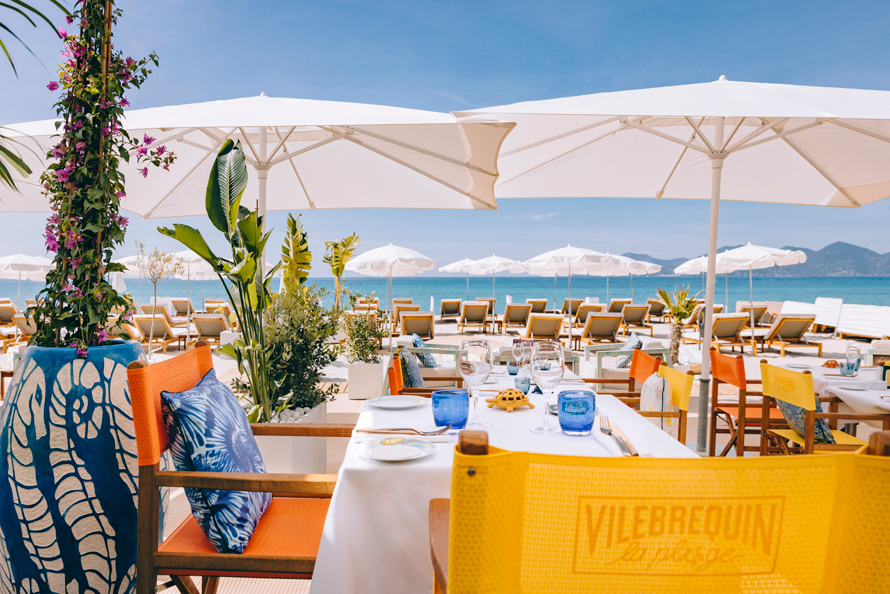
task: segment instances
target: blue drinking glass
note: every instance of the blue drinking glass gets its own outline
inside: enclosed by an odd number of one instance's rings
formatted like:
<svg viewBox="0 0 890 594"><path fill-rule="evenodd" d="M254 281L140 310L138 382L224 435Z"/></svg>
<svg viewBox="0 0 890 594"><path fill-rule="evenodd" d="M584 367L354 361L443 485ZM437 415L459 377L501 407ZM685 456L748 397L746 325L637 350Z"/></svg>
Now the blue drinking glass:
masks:
<svg viewBox="0 0 890 594"><path fill-rule="evenodd" d="M519 364L515 362L508 362L507 365L507 370L509 374L509 375L516 376L520 368Z"/></svg>
<svg viewBox="0 0 890 594"><path fill-rule="evenodd" d="M469 394L467 390L457 389L450 390L436 390L431 393L433 415L436 426L443 426L452 425L449 434L457 434L467 423L469 411Z"/></svg>
<svg viewBox="0 0 890 594"><path fill-rule="evenodd" d="M559 392L558 399L558 417L560 426L564 434L574 436L584 436L590 434L595 416L595 395L592 391L570 390Z"/></svg>
<svg viewBox="0 0 890 594"><path fill-rule="evenodd" d="M521 390L524 394L528 394L530 387L530 378L526 375L524 376L516 376L514 380L514 384L516 389Z"/></svg>

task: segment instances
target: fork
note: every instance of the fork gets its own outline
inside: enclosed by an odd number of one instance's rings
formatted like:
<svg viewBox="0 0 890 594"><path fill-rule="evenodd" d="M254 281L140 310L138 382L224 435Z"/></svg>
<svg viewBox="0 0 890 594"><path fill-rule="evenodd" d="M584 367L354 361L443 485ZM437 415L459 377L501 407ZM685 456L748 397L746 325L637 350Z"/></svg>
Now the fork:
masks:
<svg viewBox="0 0 890 594"><path fill-rule="evenodd" d="M355 429L355 433L382 434L409 434L425 436L434 436L441 435L451 429L451 425L446 425L448 426L440 427L433 431L422 431L411 428L392 428L370 429Z"/></svg>
<svg viewBox="0 0 890 594"><path fill-rule="evenodd" d="M622 436L613 433L611 423L606 415L600 415L600 428L601 432L613 438L622 450L625 456L633 456L630 449Z"/></svg>

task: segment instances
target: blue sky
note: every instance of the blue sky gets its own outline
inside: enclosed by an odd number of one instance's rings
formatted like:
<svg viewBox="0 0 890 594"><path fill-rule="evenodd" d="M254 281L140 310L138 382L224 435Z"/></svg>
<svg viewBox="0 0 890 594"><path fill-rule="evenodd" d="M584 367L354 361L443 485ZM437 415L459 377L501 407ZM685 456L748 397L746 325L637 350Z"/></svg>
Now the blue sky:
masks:
<svg viewBox="0 0 890 594"><path fill-rule="evenodd" d="M116 32L116 45L132 56L157 51L162 64L141 91L129 97L136 108L249 96L255 94L375 103L442 111L596 92L710 81L722 75L738 80L890 90L889 4L881 2L708 2L624 1L534 2L324 1L320 2L207 0L119 1L125 15ZM498 255L524 259L567 243L604 251L648 253L657 257L697 256L706 250L708 206L704 201L605 200L501 200L499 211L317 211L303 214L318 275L329 274L321 260L325 241L358 232L364 249L392 242L420 250L443 265L459 258ZM883 253L890 252L890 200L855 210L724 203L721 207L720 244L797 245L817 249L835 241L848 241ZM60 42L46 29L31 31L4 15L38 55L36 60L14 43L10 44L20 72L17 80L8 66L0 63L0 123L50 118L55 96L44 87L54 76ZM0 251L42 253L43 215L4 214ZM173 251L180 246L155 232L157 225L172 222L134 220L122 255L135 252L134 239ZM271 213L270 224L277 230L271 245L279 243L286 214ZM182 221L208 230L203 219L193 218Z"/></svg>

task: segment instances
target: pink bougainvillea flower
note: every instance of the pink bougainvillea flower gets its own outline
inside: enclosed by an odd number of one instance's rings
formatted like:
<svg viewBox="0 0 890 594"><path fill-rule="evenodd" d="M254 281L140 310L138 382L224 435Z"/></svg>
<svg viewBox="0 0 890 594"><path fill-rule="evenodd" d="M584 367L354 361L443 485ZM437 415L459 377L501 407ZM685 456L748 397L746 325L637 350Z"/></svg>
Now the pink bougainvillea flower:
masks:
<svg viewBox="0 0 890 594"><path fill-rule="evenodd" d="M78 142L75 146L75 150L79 152L81 152L85 149L86 145L86 143L82 142Z"/></svg>
<svg viewBox="0 0 890 594"><path fill-rule="evenodd" d="M146 147L143 146L138 148L137 153L138 156L143 156L147 154L148 150Z"/></svg>
<svg viewBox="0 0 890 594"><path fill-rule="evenodd" d="M104 342L109 339L108 338L108 334L104 329L100 328L97 332L97 341L100 343Z"/></svg>
<svg viewBox="0 0 890 594"><path fill-rule="evenodd" d="M46 236L46 245L47 251L54 252L54 253L58 251L59 245L55 235L50 229L47 229Z"/></svg>
<svg viewBox="0 0 890 594"><path fill-rule="evenodd" d="M72 24L74 20L74 16L72 15L68 15L65 20L68 25Z"/></svg>
<svg viewBox="0 0 890 594"><path fill-rule="evenodd" d="M51 81L48 85L47 83L47 88L51 91L55 91L59 89L59 83L55 81Z"/></svg>
<svg viewBox="0 0 890 594"><path fill-rule="evenodd" d="M166 149L165 145L161 145L163 146L158 147L155 152L156 155L159 156L163 155L166 151Z"/></svg>
<svg viewBox="0 0 890 594"><path fill-rule="evenodd" d="M126 196L125 192L121 191L118 191L117 190L116 195L118 198L122 198Z"/></svg>
<svg viewBox="0 0 890 594"><path fill-rule="evenodd" d="M69 175L69 171L64 169L60 170L57 170L55 173L57 180L61 182L64 182L68 181Z"/></svg>
<svg viewBox="0 0 890 594"><path fill-rule="evenodd" d="M67 32L64 28L60 27L57 32L60 38L64 39L68 37L68 33Z"/></svg>
<svg viewBox="0 0 890 594"><path fill-rule="evenodd" d="M65 282L67 283L63 285L62 290L65 292L70 292L74 290L74 288L72 284Z"/></svg>
<svg viewBox="0 0 890 594"><path fill-rule="evenodd" d="M124 107L129 106L130 106L130 104L128 100L124 97L120 99L120 105Z"/></svg>
<svg viewBox="0 0 890 594"><path fill-rule="evenodd" d="M105 126L103 126L101 130L101 134L104 136L106 136L110 133L110 129Z"/></svg>
<svg viewBox="0 0 890 594"><path fill-rule="evenodd" d="M148 168L146 167L136 170L144 177L147 177L148 172Z"/></svg>
<svg viewBox="0 0 890 594"><path fill-rule="evenodd" d="M61 158L64 154L64 150L62 149L61 144L59 144L54 147L51 153L53 157L57 159Z"/></svg>
<svg viewBox="0 0 890 594"><path fill-rule="evenodd" d="M152 144L155 140L156 139L152 137L147 134L145 134L143 140L146 145L148 145Z"/></svg>

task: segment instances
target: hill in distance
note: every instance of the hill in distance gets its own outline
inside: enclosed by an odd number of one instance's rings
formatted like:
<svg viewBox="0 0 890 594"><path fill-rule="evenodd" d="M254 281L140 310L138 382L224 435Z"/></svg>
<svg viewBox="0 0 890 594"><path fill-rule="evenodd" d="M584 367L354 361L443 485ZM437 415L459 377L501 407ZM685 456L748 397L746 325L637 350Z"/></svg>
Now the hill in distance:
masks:
<svg viewBox="0 0 890 594"><path fill-rule="evenodd" d="M858 246L843 242L835 242L819 250L784 245L783 249L800 250L806 254L807 260L804 264L764 269L754 272L758 276L811 277L826 276L890 276L890 253L883 254ZM662 274L671 275L674 268L685 262L687 258L658 259L645 254L626 253L622 255L635 259L651 262L662 266ZM718 249L718 253L729 249L740 246L725 246ZM744 271L734 275L745 275Z"/></svg>

